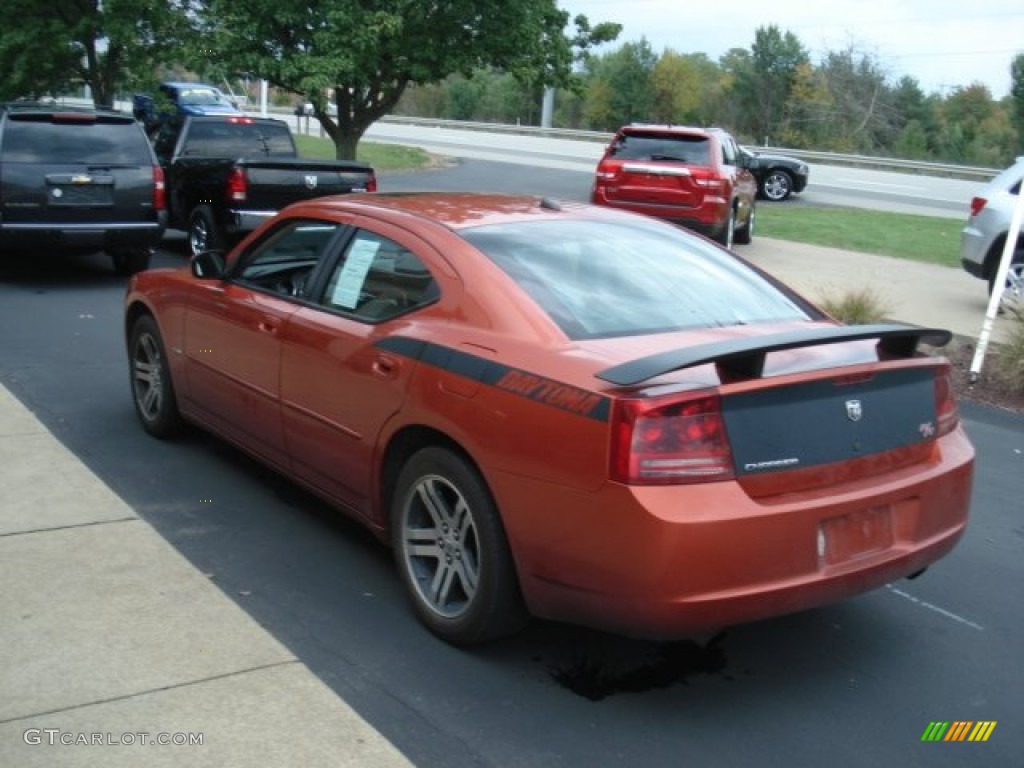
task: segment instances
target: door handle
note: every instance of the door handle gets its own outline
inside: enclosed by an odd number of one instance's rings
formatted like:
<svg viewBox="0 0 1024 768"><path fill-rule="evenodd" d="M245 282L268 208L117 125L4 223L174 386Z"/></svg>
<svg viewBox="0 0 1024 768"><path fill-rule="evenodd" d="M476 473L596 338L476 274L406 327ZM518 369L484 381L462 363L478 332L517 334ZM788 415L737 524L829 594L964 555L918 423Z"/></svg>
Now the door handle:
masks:
<svg viewBox="0 0 1024 768"><path fill-rule="evenodd" d="M394 378L397 374L400 365L397 359L389 356L381 355L373 362L371 367L374 374L382 378Z"/></svg>
<svg viewBox="0 0 1024 768"><path fill-rule="evenodd" d="M278 322L274 320L265 318L257 323L257 329L261 332L271 334L271 335L276 334L279 326Z"/></svg>

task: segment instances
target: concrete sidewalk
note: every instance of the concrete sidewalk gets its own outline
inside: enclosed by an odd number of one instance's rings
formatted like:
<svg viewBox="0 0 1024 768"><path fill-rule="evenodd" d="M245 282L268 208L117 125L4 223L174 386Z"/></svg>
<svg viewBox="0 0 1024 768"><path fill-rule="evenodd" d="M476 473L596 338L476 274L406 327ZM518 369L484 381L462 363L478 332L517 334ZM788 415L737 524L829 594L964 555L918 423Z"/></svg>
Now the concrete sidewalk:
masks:
<svg viewBox="0 0 1024 768"><path fill-rule="evenodd" d="M205 766L227 768L234 766L408 766L408 761L289 652L204 577L56 440L8 391L0 386L0 459L3 493L0 538L0 767L21 768L64 766Z"/></svg>
<svg viewBox="0 0 1024 768"><path fill-rule="evenodd" d="M0 462L3 493L0 540L0 765L22 768L61 766L303 766L396 766L410 763L290 653L212 584L58 442L7 391L0 386ZM813 299L852 288L871 287L889 304L894 320L948 328L963 337L977 337L986 307L985 284L957 270L755 237L754 245L739 247L739 253Z"/></svg>
<svg viewBox="0 0 1024 768"><path fill-rule="evenodd" d="M868 288L888 306L890 318L896 321L951 330L957 336L974 339L980 334L988 302L987 284L961 270L906 260L770 239L755 236L753 244L735 248L738 254L777 277L813 301L820 301L827 296L840 296L844 291ZM994 327L992 341L1006 338L1009 320L999 317Z"/></svg>

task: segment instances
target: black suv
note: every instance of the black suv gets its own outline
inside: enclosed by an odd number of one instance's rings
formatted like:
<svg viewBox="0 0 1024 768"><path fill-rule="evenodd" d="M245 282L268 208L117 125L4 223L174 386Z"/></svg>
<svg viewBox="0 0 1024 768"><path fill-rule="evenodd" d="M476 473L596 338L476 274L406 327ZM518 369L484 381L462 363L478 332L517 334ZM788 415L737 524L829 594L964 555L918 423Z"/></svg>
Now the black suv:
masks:
<svg viewBox="0 0 1024 768"><path fill-rule="evenodd" d="M160 242L167 222L163 172L140 124L130 115L113 111L24 104L0 105L0 252L25 251L40 253L45 249L109 252L116 272L130 274L149 267L153 248Z"/></svg>

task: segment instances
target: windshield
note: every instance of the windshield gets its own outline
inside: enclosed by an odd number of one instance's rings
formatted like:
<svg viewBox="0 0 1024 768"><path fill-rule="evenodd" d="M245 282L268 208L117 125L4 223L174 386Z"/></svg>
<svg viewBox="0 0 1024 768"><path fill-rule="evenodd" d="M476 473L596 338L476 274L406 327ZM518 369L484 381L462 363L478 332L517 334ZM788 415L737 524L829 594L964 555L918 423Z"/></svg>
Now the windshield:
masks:
<svg viewBox="0 0 1024 768"><path fill-rule="evenodd" d="M811 319L812 310L795 297L788 295L734 257L711 244L671 226L657 222L618 223L564 220L484 226L464 231L460 234L502 268L572 339L649 334L675 330Z"/></svg>

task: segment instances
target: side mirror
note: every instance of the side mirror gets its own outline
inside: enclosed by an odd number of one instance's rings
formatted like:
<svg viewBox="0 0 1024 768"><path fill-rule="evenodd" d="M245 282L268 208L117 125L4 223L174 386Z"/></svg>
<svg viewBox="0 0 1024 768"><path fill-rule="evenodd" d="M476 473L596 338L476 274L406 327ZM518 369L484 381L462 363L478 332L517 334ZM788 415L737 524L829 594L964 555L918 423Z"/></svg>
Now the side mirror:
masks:
<svg viewBox="0 0 1024 768"><path fill-rule="evenodd" d="M190 262L190 266L193 276L199 279L223 279L225 272L225 261L222 253L218 251L203 251L192 258Z"/></svg>

